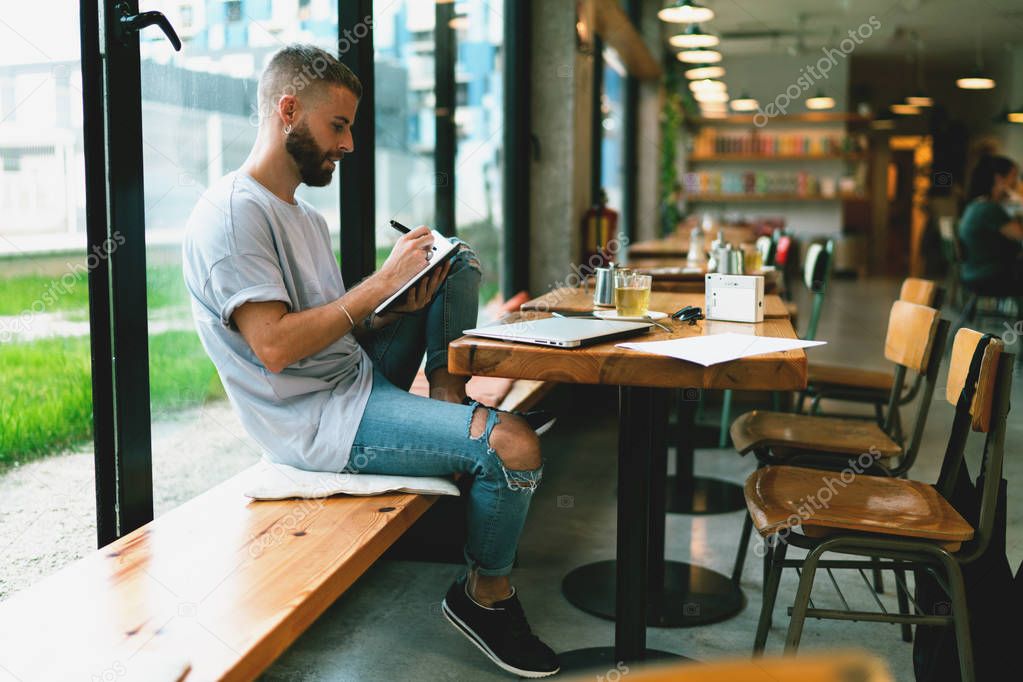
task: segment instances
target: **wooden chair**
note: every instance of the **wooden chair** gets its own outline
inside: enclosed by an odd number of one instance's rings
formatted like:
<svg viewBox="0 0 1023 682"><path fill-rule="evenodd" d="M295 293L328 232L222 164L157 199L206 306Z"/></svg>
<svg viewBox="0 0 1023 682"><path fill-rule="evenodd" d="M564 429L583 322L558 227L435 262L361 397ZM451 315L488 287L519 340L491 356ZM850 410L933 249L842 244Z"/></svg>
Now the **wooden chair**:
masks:
<svg viewBox="0 0 1023 682"><path fill-rule="evenodd" d="M764 649L783 567L802 569L785 644L786 654L797 650L806 617L911 624L953 624L955 632L963 682L974 681L969 624L961 567L981 557L992 536L1004 454L1004 438L1011 386L1014 356L1003 353L1004 344L998 339L964 328L955 337L945 399L957 409L938 482L933 486L915 481L843 473L838 477L832 472L800 467L765 467L751 474L745 485L746 502L758 532L774 544L753 653ZM836 588L832 568L862 570L875 565L867 560L821 560L826 552L893 561L897 577L909 569L933 571L951 601L951 615L933 615L879 612L850 610L840 591L845 610L812 608L810 600L816 570L826 569ZM962 465L969 430L985 433L983 476L978 526L971 526L948 502ZM788 544L809 550L804 559L785 560Z"/></svg>
<svg viewBox="0 0 1023 682"><path fill-rule="evenodd" d="M885 344L885 357L896 365L895 376L888 400L888 414L883 426L862 419L827 417L776 412L753 411L740 416L731 426L732 439L739 454L755 453L760 466L771 464L800 463L823 468L840 469L863 454L869 454L873 461L872 472L900 477L912 466L918 453L943 354L948 325L937 310L903 301L895 301L891 310ZM909 369L923 375L923 394L920 399L910 441L905 447L892 437L894 408L902 396L900 388ZM733 570L733 581L740 582L753 520L746 517Z"/></svg>
<svg viewBox="0 0 1023 682"><path fill-rule="evenodd" d="M812 305L810 317L806 331L802 338L807 341L815 339L825 297L833 268L834 240L828 240L823 244L816 243L809 246L803 272L803 281L811 295ZM719 440L718 447L728 447L729 427L731 423L733 390L724 390L723 395L722 411L719 427ZM778 402L776 394L773 398L773 403L777 407Z"/></svg>
<svg viewBox="0 0 1023 682"><path fill-rule="evenodd" d="M857 367L813 362L808 367L808 388L799 394L795 411L802 414L806 399L811 398L809 414L820 415L820 403L822 399L873 405L875 420L881 425L884 421L884 408L888 403L894 383L893 372L887 372L866 370ZM905 301L941 310L943 292L936 282L915 278L908 278L903 283L898 300ZM896 407L893 435L898 442L902 440L901 416L899 408L911 403L918 394L922 384L923 374L918 374L912 385L901 396Z"/></svg>

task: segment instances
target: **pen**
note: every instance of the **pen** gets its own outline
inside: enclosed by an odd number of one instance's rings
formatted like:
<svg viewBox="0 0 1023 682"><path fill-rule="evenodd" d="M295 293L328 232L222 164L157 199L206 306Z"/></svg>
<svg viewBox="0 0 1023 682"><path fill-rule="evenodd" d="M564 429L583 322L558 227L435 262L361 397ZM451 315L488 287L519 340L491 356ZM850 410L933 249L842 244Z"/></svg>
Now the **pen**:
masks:
<svg viewBox="0 0 1023 682"><path fill-rule="evenodd" d="M395 229L404 234L408 234L411 230L407 227L393 219L389 221L391 226Z"/></svg>

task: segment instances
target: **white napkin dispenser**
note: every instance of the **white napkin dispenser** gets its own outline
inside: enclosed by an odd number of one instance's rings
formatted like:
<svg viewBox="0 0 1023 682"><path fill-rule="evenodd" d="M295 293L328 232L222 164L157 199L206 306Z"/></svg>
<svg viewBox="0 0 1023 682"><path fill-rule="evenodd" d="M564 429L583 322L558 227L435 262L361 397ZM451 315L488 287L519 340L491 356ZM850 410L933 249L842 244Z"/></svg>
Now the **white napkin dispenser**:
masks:
<svg viewBox="0 0 1023 682"><path fill-rule="evenodd" d="M705 286L706 297L705 317L710 320L754 323L763 321L764 307L764 276L733 275L712 273L706 275Z"/></svg>

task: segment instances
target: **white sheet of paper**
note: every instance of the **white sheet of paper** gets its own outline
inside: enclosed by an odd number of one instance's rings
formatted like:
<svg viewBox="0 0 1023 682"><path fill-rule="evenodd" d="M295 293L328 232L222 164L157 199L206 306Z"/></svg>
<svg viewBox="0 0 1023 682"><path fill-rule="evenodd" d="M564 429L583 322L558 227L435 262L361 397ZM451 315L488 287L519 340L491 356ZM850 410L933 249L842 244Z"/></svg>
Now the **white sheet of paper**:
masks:
<svg viewBox="0 0 1023 682"><path fill-rule="evenodd" d="M716 364L754 355L786 351L823 345L826 341L807 341L789 338L752 336L730 332L726 333L661 341L620 343L618 347L671 357L696 363L706 367Z"/></svg>

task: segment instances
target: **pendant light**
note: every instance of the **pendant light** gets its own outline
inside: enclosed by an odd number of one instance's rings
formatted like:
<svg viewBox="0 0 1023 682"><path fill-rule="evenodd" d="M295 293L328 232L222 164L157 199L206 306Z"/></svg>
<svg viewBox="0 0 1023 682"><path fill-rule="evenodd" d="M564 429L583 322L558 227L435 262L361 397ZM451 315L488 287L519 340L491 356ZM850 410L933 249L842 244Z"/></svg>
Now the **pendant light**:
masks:
<svg viewBox="0 0 1023 682"><path fill-rule="evenodd" d="M969 90L982 90L993 89L996 84L993 78L988 74L983 71L982 52L981 53L979 30L976 42L976 52L975 69L969 74L956 80L957 87Z"/></svg>
<svg viewBox="0 0 1023 682"><path fill-rule="evenodd" d="M957 79L956 82L958 88L970 90L982 90L993 89L996 85L995 80L977 69L969 75Z"/></svg>
<svg viewBox="0 0 1023 682"><path fill-rule="evenodd" d="M890 106L890 111L895 114L900 115L915 115L920 113L920 108L914 105L905 103L895 103Z"/></svg>
<svg viewBox="0 0 1023 682"><path fill-rule="evenodd" d="M916 85L915 94L906 97L905 102L906 104L918 107L929 107L933 106L933 98L926 94L923 84L923 42L917 37L916 44Z"/></svg>
<svg viewBox="0 0 1023 682"><path fill-rule="evenodd" d="M696 92L693 96L696 101L700 103L715 102L719 102L723 103L728 101L729 98L727 92L723 91L708 91L704 92Z"/></svg>
<svg viewBox="0 0 1023 682"><path fill-rule="evenodd" d="M722 92L727 90L726 84L724 82L717 80L703 79L705 80L697 80L689 82L689 88L693 93L715 91Z"/></svg>
<svg viewBox="0 0 1023 682"><path fill-rule="evenodd" d="M699 65L695 67L687 69L684 73L685 77L692 80L705 79L716 79L725 76L725 70L723 67L714 65Z"/></svg>
<svg viewBox="0 0 1023 682"><path fill-rule="evenodd" d="M720 44L720 39L717 35L704 32L698 24L690 24L684 32L671 36L668 41L671 46L681 48L705 48L714 47Z"/></svg>
<svg viewBox="0 0 1023 682"><path fill-rule="evenodd" d="M722 57L721 53L712 49L702 48L685 49L677 54L677 59L683 63L698 64L713 64L721 61Z"/></svg>
<svg viewBox="0 0 1023 682"><path fill-rule="evenodd" d="M668 2L657 14L658 18L667 23L694 23L710 21L715 15L713 10L698 4L692 0L676 0Z"/></svg>
<svg viewBox="0 0 1023 682"><path fill-rule="evenodd" d="M807 99L805 103L807 108L813 110L825 110L835 108L835 101L832 97L828 96L822 91L818 91L815 96Z"/></svg>
<svg viewBox="0 0 1023 682"><path fill-rule="evenodd" d="M1013 123L1023 123L1023 107L1017 107L1009 110L1006 114L1006 121Z"/></svg>
<svg viewBox="0 0 1023 682"><path fill-rule="evenodd" d="M751 97L745 90L738 98L732 100L730 103L731 108L735 111L740 112L746 112L755 111L759 108L759 104L757 100Z"/></svg>

